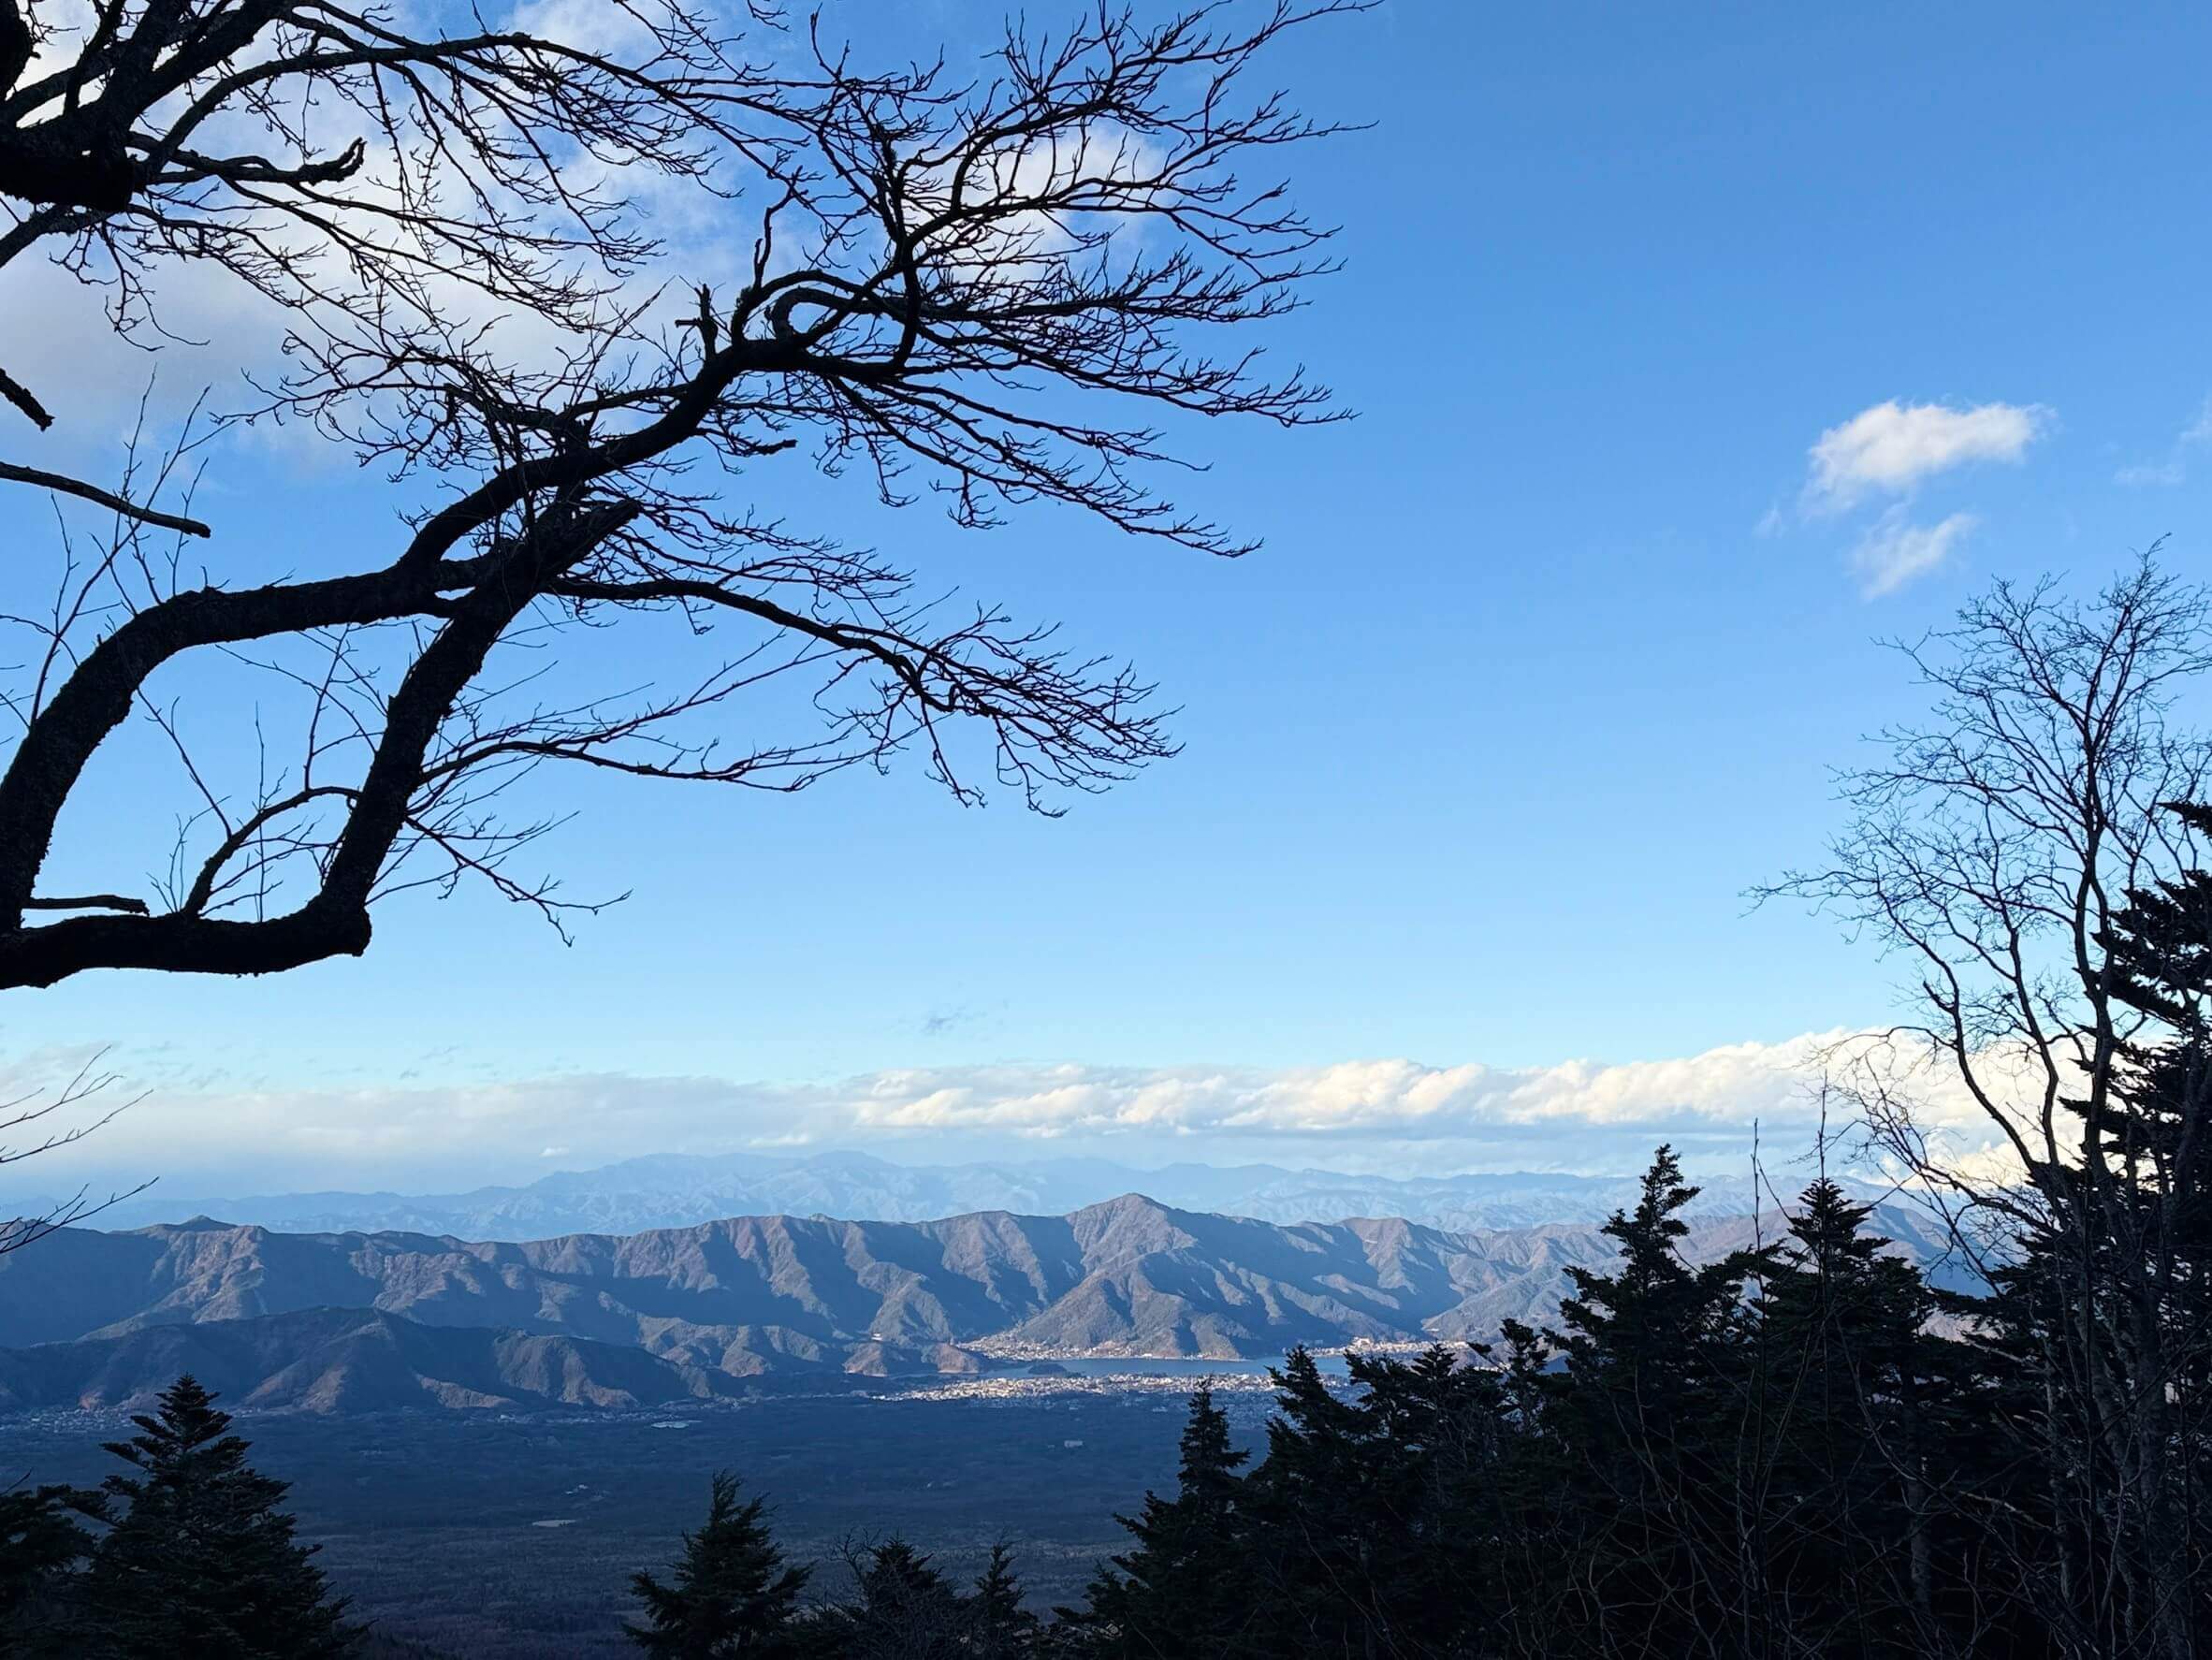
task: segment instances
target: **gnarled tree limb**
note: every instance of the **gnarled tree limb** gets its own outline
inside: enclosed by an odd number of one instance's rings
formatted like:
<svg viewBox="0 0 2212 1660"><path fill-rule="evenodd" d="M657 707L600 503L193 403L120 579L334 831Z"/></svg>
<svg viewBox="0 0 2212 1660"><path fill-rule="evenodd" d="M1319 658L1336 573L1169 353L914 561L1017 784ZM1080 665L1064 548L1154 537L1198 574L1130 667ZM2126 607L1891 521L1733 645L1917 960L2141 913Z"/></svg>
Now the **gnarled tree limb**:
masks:
<svg viewBox="0 0 2212 1660"><path fill-rule="evenodd" d="M972 82L929 66L866 75L825 49L803 74L749 69L688 14L644 6L651 44L628 61L515 34L421 40L314 0L240 0L205 27L170 34L182 0L111 8L78 61L26 85L0 79L0 191L13 143L79 145L90 172L59 178L0 245L0 262L51 237L116 263L131 284L176 255L211 258L296 311L287 377L258 406L350 442L359 460L437 488L379 567L233 587L152 558L136 525L206 533L199 521L18 467L0 471L116 510L130 521L90 558L66 561L52 619L0 619L35 635L39 663L8 704L22 727L0 774L0 986L46 985L95 968L262 974L366 948L380 896L476 878L553 917L576 905L505 865L568 814L554 764L784 791L910 750L961 801L982 800L983 772L1041 811L1175 751L1144 681L990 607L928 599L907 570L729 504L755 469L805 464L859 475L894 507L931 498L971 529L1039 502L1073 508L1128 532L1228 557L1251 546L1163 496L1153 481L1184 462L1180 422L1235 415L1298 427L1339 415L1300 373L1263 374L1251 346L1209 357L1201 336L1266 323L1328 267L1320 230L1236 167L1324 132L1239 80L1284 29L1353 5L1202 6L1151 25L1102 12L1045 41L1013 33ZM48 920L36 887L95 754L136 709L155 722L181 762L185 805L160 905ZM757 198L749 274L724 291L686 284L678 313L619 284L655 245L611 185L599 194L542 160L558 150L693 183L718 204ZM210 657L268 674L298 736L290 754L269 755L273 715L201 701L192 665ZM572 686L604 626L660 630L654 683L610 692ZM370 116L367 158L314 151L275 91L316 91ZM517 361L498 347L491 317L521 315L556 348ZM241 111L267 123L268 153L215 150ZM128 205L107 207L110 166L127 171ZM428 153L452 158L435 180L411 172Z"/></svg>

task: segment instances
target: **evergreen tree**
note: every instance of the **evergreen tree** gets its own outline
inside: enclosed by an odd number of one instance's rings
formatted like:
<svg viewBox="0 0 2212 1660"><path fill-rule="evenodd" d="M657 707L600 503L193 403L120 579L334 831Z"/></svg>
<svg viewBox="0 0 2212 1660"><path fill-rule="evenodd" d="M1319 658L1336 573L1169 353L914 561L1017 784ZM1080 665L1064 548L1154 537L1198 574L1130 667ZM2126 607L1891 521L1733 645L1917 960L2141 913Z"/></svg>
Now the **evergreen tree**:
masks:
<svg viewBox="0 0 2212 1660"><path fill-rule="evenodd" d="M311 1560L318 1548L296 1543L293 1519L278 1507L289 1485L259 1474L246 1463L248 1443L228 1432L231 1420L189 1374L162 1393L155 1415L136 1417L140 1434L106 1447L136 1472L109 1478L105 1493L128 1507L95 1551L85 1588L88 1607L102 1635L87 1652L137 1660L321 1660L352 1653L361 1633L343 1620L344 1602L328 1596L323 1575Z"/></svg>
<svg viewBox="0 0 2212 1660"><path fill-rule="evenodd" d="M2192 867L2137 890L2101 935L2116 1001L2129 1017L2103 1093L2064 1101L2078 1130L2077 1144L2031 1171L2045 1214L1996 1279L1978 1336L2004 1378L1998 1419L2032 1455L2041 1487L2021 1513L2034 1520L2001 1541L2023 1596L2045 1623L2088 1632L2108 1650L2172 1656L2212 1648L2212 873ZM2212 835L2212 806L2181 801L2168 808L2188 835Z"/></svg>
<svg viewBox="0 0 2212 1660"><path fill-rule="evenodd" d="M1458 1653L1486 1629L1494 1612L1493 1563L1485 1542L1494 1535L1501 1391L1495 1373L1438 1344L1411 1361L1356 1354L1348 1358L1349 1389L1332 1389L1310 1356L1297 1351L1282 1373L1266 1460L1248 1483L1248 1548L1262 1592L1259 1651L1421 1656Z"/></svg>
<svg viewBox="0 0 2212 1660"><path fill-rule="evenodd" d="M78 1524L73 1512L87 1508L99 1511L95 1497L53 1485L32 1490L0 1493L0 1660L58 1660L82 1653L86 1640L78 1624L80 1566L92 1551L92 1540Z"/></svg>
<svg viewBox="0 0 2212 1660"><path fill-rule="evenodd" d="M1560 1304L1567 1334L1558 1340L1571 1376L1613 1397L1606 1403L1634 1411L1648 1435L1666 1434L1667 1419L1691 1407L1732 1327L1745 1277L1762 1264L1747 1253L1694 1269L1682 1259L1678 1245L1690 1230L1679 1214L1700 1191L1684 1184L1679 1159L1670 1146L1661 1145L1642 1179L1635 1211L1614 1213L1601 1230L1621 1245L1621 1261L1613 1273L1602 1274L1575 1265L1566 1269L1577 1293Z"/></svg>
<svg viewBox="0 0 2212 1660"><path fill-rule="evenodd" d="M2116 1336L2143 1377L2134 1442L2164 1450L2161 1460L2129 1461L2144 1524L2164 1536L2159 1551L2165 1575L2188 1583L2194 1594L2169 1601L2166 1624L2196 1653L2212 1646L2212 872L2194 867L2134 893L2110 932L2111 959L2122 977L2121 1000L2151 1021L2157 1041L2132 1041L2105 1138L2106 1158L2123 1195L2111 1244L2127 1315L2115 1322ZM2168 810L2196 837L2212 840L2212 805L2177 801Z"/></svg>
<svg viewBox="0 0 2212 1660"><path fill-rule="evenodd" d="M1749 1322L1742 1306L1745 1279L1770 1267L1770 1252L1734 1254L1723 1261L1692 1268L1678 1248L1689 1230L1679 1215L1695 1197L1671 1147L1662 1145L1643 1178L1636 1209L1613 1214L1603 1230L1621 1245L1621 1262L1610 1274L1569 1268L1576 1293L1560 1305L1564 1335L1553 1334L1565 1362L1561 1403L1575 1452L1572 1501L1591 1532L1591 1561L1579 1565L1579 1612L1560 1611L1602 1650L1632 1632L1654 1653L1688 1653L1709 1647L1742 1617L1741 1532L1735 1501L1740 1450L1734 1427Z"/></svg>
<svg viewBox="0 0 2212 1660"><path fill-rule="evenodd" d="M967 1604L924 1554L902 1538L895 1537L878 1546L847 1550L858 1595L855 1602L833 1613L824 1624L829 1650L843 1660L957 1660L963 1652L969 1613Z"/></svg>
<svg viewBox="0 0 2212 1660"><path fill-rule="evenodd" d="M1175 1653L1201 1660L1239 1653L1256 1617L1249 1587L1239 1575L1245 1557L1242 1530L1243 1481L1236 1473L1250 1455L1232 1447L1227 1417L1215 1404L1210 1387L1201 1386L1194 1394L1180 1445L1177 1494L1171 1500L1147 1493L1140 1516L1116 1518L1138 1543L1093 1580L1085 1611L1067 1618L1087 1637L1091 1653L1109 1656L1145 1657Z"/></svg>
<svg viewBox="0 0 2212 1660"><path fill-rule="evenodd" d="M711 1478L709 1515L703 1528L684 1536L683 1553L665 1586L648 1571L638 1571L632 1580L633 1593L645 1606L646 1624L624 1627L631 1639L648 1653L670 1660L720 1660L738 1656L794 1656L809 1652L793 1623L799 1599L811 1572L807 1568L787 1566L765 1524L764 1501L738 1502L738 1482L733 1475L720 1471Z"/></svg>
<svg viewBox="0 0 2212 1660"><path fill-rule="evenodd" d="M1963 1493L1936 1492L1946 1467L1945 1437L1965 1429L1957 1417L1963 1350L1929 1332L1939 1302L1914 1266L1883 1250L1889 1242L1866 1227L1871 1212L1824 1177L1808 1187L1789 1225L1790 1238L1762 1282L1755 1383L1760 1560L1768 1571L1757 1612L1763 1625L1785 1621L1792 1638L1827 1653L1901 1656L1928 1652L1936 1624L1939 1573L1956 1583L1956 1551L1945 1522Z"/></svg>
<svg viewBox="0 0 2212 1660"><path fill-rule="evenodd" d="M1610 1525L1610 1517L1589 1505L1594 1485L1583 1458L1582 1438L1567 1400L1567 1377L1555 1364L1555 1349L1547 1335L1519 1321L1506 1320L1500 1326L1505 1342L1499 1375L1499 1471L1492 1494L1496 1515L1497 1632L1501 1652L1517 1654L1574 1653L1568 1634L1588 1626L1586 1565L1596 1558L1596 1544Z"/></svg>
<svg viewBox="0 0 2212 1660"><path fill-rule="evenodd" d="M984 1571L976 1581L974 1591L968 1599L967 1652L980 1660L1024 1660L1040 1653L1041 1624L1037 1616L1023 1605L1023 1591L1013 1569L1011 1550L1003 1540L994 1544Z"/></svg>

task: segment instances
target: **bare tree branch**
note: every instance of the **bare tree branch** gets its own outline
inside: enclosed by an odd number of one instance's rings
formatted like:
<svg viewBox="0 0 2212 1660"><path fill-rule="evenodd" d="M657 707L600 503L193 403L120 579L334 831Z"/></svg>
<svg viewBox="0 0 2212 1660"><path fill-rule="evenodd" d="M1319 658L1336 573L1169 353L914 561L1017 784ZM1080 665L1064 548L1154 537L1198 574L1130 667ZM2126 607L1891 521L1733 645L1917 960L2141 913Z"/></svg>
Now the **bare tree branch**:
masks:
<svg viewBox="0 0 2212 1660"><path fill-rule="evenodd" d="M119 1079L104 1068L105 1051L94 1055L53 1087L24 1092L0 1102L0 1169L74 1144L108 1124L138 1099L108 1100ZM0 1257L33 1245L60 1229L81 1223L151 1186L146 1183L96 1199L85 1186L35 1215L0 1217Z"/></svg>
<svg viewBox="0 0 2212 1660"><path fill-rule="evenodd" d="M930 64L866 74L817 37L801 71L750 68L701 19L654 0L623 13L643 31L628 59L514 33L420 39L313 0L139 0L31 83L0 82L0 190L28 203L0 259L50 241L115 288L119 328L144 318L150 275L176 257L211 258L292 312L287 376L241 413L304 422L431 496L378 567L233 587L151 546L151 531L206 529L155 502L194 484L173 454L117 492L54 486L124 514L100 545L80 552L69 527L51 615L0 619L32 635L38 662L8 704L22 726L0 779L0 985L45 985L96 967L259 974L366 948L378 898L470 877L553 920L593 906L505 867L569 815L552 765L785 791L915 750L931 778L969 804L994 780L1042 813L1175 751L1148 680L986 604L957 603L891 562L730 505L758 469L810 464L836 478L856 469L887 505L935 501L970 530L1039 502L1070 507L1129 533L1229 557L1252 545L1159 492L1158 478L1188 471L1188 422L1235 415L1298 428L1342 415L1298 370L1268 374L1255 347L1207 356L1203 335L1260 325L1298 304L1329 235L1238 167L1329 132L1245 82L1282 33L1356 4L1202 6L1148 23L1105 9L1049 36L1012 28L972 81ZM160 727L187 787L160 902L36 923L59 823L101 745L136 711ZM752 196L750 273L728 289L687 282L679 306L622 285L661 251L615 180L651 167L717 206ZM665 630L668 682L610 692L588 683L594 634L607 626ZM279 701L265 712L148 695L151 683L212 659L269 676ZM311 92L352 111L365 137L310 145L293 101ZM501 349L500 319L522 316L554 346L517 360ZM494 805L513 791L546 800L509 822ZM270 146L221 150L240 121Z"/></svg>
<svg viewBox="0 0 2212 1660"><path fill-rule="evenodd" d="M167 529L197 537L209 537L213 532L204 522L134 502L96 486L48 472L0 461L0 480L27 484L51 489L100 505L151 526Z"/></svg>

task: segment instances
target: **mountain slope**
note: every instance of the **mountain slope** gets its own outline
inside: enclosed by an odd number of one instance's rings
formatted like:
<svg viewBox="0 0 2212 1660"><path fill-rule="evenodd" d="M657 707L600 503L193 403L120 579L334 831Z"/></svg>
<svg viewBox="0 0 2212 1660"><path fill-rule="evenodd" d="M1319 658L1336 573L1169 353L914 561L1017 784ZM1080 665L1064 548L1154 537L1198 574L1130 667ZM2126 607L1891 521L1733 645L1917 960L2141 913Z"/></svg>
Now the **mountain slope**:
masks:
<svg viewBox="0 0 2212 1660"><path fill-rule="evenodd" d="M870 1343L933 1349L954 1337L1002 1328L1045 1303L1082 1274L1067 1251L1065 1222L999 1214L919 1227L757 1216L631 1236L576 1235L521 1244L480 1244L412 1233L284 1234L205 1221L116 1234L69 1229L48 1238L36 1252L0 1257L0 1343L22 1345L114 1335L161 1325L242 1318L317 1307L372 1308L432 1326L491 1326L565 1333L745 1374L784 1362L842 1364L841 1347Z"/></svg>
<svg viewBox="0 0 2212 1660"><path fill-rule="evenodd" d="M643 1406L729 1395L737 1386L727 1374L657 1358L637 1348L560 1336L483 1329L435 1329L371 1310L309 1309L271 1317L156 1326L112 1336L0 1352L0 1410L141 1407L179 1375L189 1372L235 1408L341 1413L422 1406L505 1407L534 1405Z"/></svg>
<svg viewBox="0 0 2212 1660"><path fill-rule="evenodd" d="M1292 1345L1492 1337L1504 1318L1550 1319L1573 1267L1609 1264L1614 1242L1590 1225L1461 1234L1401 1220L1279 1224L1179 1210L1134 1194L1055 1217L989 1212L911 1224L753 1216L632 1235L575 1234L514 1244L402 1232L287 1234L205 1220L120 1234L70 1229L0 1260L0 1347L126 1337L159 1330L328 1310L373 1311L433 1329L502 1330L611 1346L728 1377L832 1369L903 1372L975 1371L982 1352L1143 1354L1230 1358L1274 1354ZM1688 1241L1692 1255L1713 1258L1752 1240L1752 1220L1701 1222ZM1901 1233L1902 1213L1883 1222Z"/></svg>

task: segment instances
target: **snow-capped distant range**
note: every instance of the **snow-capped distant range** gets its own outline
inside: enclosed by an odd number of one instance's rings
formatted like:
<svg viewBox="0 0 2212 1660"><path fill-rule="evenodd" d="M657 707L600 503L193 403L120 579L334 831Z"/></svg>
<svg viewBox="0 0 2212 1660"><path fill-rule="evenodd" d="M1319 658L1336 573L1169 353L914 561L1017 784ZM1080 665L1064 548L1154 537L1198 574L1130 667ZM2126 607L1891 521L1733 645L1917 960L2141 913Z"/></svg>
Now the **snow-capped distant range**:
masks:
<svg viewBox="0 0 2212 1660"><path fill-rule="evenodd" d="M586 1232L627 1234L744 1216L827 1216L851 1220L915 1222L987 1211L1055 1216L1134 1191L1180 1209L1284 1223L1388 1216L1449 1230L1488 1230L1601 1221L1635 1198L1635 1176L1497 1172L1405 1179L1257 1164L1227 1167L1185 1163L1149 1171L1090 1158L907 1167L855 1151L802 1157L652 1155L593 1170L553 1173L528 1185L434 1195L333 1191L239 1197L191 1197L156 1187L104 1210L85 1225L116 1230L207 1217L288 1232L397 1230L475 1240L513 1241ZM1749 1178L1708 1183L1690 1214L1714 1216L1744 1214L1793 1196L1806 1177L1795 1169L1772 1173L1757 1203ZM0 1201L0 1213L37 1214L51 1204L35 1198Z"/></svg>

